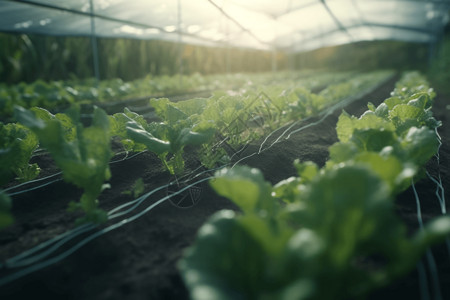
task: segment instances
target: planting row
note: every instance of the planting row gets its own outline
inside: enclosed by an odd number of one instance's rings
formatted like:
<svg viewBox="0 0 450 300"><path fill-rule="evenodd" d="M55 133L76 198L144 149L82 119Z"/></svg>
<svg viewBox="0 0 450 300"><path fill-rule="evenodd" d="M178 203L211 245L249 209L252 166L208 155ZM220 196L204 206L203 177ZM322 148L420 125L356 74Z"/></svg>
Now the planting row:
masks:
<svg viewBox="0 0 450 300"><path fill-rule="evenodd" d="M412 236L408 235L404 225L395 214L394 197L409 187L423 176L425 163L437 152L439 143L435 130L441 123L433 118L431 111L434 95L424 78L417 73L407 73L397 84L392 96L376 107L370 103L366 112L358 118L342 112L336 127L338 141L329 148L330 158L322 169L314 163L294 161L299 176L288 178L273 186L265 181L260 171L243 166L221 169L210 183L217 193L230 199L241 209L240 213L224 210L215 214L200 229L195 243L188 250L179 264L182 276L194 299L361 299L374 289L383 286L412 269L428 246L441 241L450 234L450 216L444 216L436 219Z"/></svg>
<svg viewBox="0 0 450 300"><path fill-rule="evenodd" d="M12 117L14 104L27 108L40 107L54 111L74 103L105 103L139 97L169 95L206 90L229 89L238 89L250 85L260 85L273 81L275 76L277 81L293 78L297 80L306 76L315 78L304 85L308 88L324 85L349 76L351 72L330 74L313 71L304 71L293 73L287 72L274 74L259 74L247 75L239 74L202 76L198 74L187 76L172 76L148 77L130 82L124 82L119 79L102 81L98 82L94 79L75 81L57 81L51 82L37 81L30 84L22 83L11 86L0 84L0 118L4 120Z"/></svg>
<svg viewBox="0 0 450 300"><path fill-rule="evenodd" d="M176 103L171 102L167 99L153 99L149 101L162 121L149 123L141 116L128 110L109 116L99 108L94 109L92 123L89 127L84 127L80 121L80 112L75 106L63 113L52 114L45 109L36 107L29 110L19 106L14 107L18 123L0 124L0 143L1 147L0 160L3 167L0 172L0 185L5 185L14 177L20 181L29 181L39 174L39 166L29 163L30 158L38 146L47 150L57 165L62 171L64 180L82 188L84 192L79 202L70 204L69 210L74 211L81 210L87 214L79 222L91 222L100 223L107 219L105 212L98 208L97 198L105 187L109 186L105 183L110 178L109 161L114 154L111 148L111 138L121 143L126 151L136 151L148 150L159 157L164 167L172 174L181 174L185 168L183 154L185 146L192 146L202 164L209 168L229 162L230 150L261 137L276 128L294 121L317 114L331 104L347 99L356 93L375 87L393 74L390 72L373 72L349 79L341 83L331 85L317 95L295 83L273 84L267 87L255 86L236 94L218 93L209 98L199 98ZM12 216L8 213L12 202L5 192L0 192L0 228L12 223Z"/></svg>

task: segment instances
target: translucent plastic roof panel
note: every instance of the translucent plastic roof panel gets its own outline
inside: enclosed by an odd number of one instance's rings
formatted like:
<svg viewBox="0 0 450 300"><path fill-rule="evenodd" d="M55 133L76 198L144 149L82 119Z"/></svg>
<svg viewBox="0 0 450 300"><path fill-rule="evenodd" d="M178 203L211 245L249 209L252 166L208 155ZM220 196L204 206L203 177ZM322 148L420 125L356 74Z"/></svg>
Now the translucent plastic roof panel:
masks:
<svg viewBox="0 0 450 300"><path fill-rule="evenodd" d="M56 35L115 37L122 37L144 39L158 39L205 45L227 45L258 49L282 49L288 51L303 51L321 47L365 40L382 40L389 39L420 42L433 42L449 20L450 0L276 0L146 0L0 0L0 31L9 32L20 32Z"/></svg>
<svg viewBox="0 0 450 300"><path fill-rule="evenodd" d="M0 29L5 31L20 32L29 32L45 34L63 35L67 34L66 24L71 23L71 35L79 35L90 31L90 24L85 22L82 16L63 11L54 10L50 10L46 8L37 6L30 9L30 6L26 4L7 1L0 1Z"/></svg>

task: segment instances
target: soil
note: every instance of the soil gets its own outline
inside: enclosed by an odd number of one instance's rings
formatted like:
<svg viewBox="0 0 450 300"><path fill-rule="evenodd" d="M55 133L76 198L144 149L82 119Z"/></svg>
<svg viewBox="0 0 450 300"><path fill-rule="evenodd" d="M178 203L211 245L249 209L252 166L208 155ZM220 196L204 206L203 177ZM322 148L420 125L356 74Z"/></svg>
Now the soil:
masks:
<svg viewBox="0 0 450 300"><path fill-rule="evenodd" d="M188 299L188 293L177 271L176 265L186 247L191 245L200 226L215 212L221 209L237 209L231 202L216 195L205 183L200 183L187 198L188 202L180 202L181 198L171 198L161 203L135 220L126 222L121 226L91 240L69 256L38 271L33 272L0 287L0 299ZM15 224L0 233L0 260L5 260L72 228L76 216L66 213L68 203L79 199L81 191L61 179L42 188L13 196L13 213L16 219ZM250 156L239 163L261 169L268 181L275 183L296 174L292 163L296 158L313 161L322 166L328 158L328 147L337 140L335 128L340 109L319 123L297 133L257 155ZM134 199L127 191L131 191L135 182L141 177L147 193L176 179L162 169L160 161L152 154L145 152L111 164L112 177L110 189L105 190L99 199L102 208L109 210ZM440 164L434 158L427 164L427 170L435 176L440 172L445 190L450 190L450 119L450 95L438 94L433 110L435 117L444 123L439 129L443 144L440 150ZM369 299L421 299L417 270L384 289L373 293ZM436 184L425 178L415 185L422 203L422 213L425 221L441 214L435 194ZM418 228L416 204L413 192L410 188L400 195L395 203L397 211L412 233ZM346 112L358 116L364 112L368 101L377 104L389 96L398 77L382 85L374 92L345 107ZM439 246L432 249L439 271L442 299L450 299L450 259L445 247ZM128 219L169 194L164 188L150 196L134 211L126 215ZM42 177L58 172L49 156L44 154L33 158L43 168ZM62 253L83 239L100 230L95 229L81 235L59 249L54 255ZM258 151L261 143L255 142L235 157L236 161ZM187 171L197 169L198 163L188 156ZM4 267L0 272L0 278L12 272ZM100 228L106 228L119 222L111 221ZM197 178L205 178L210 175L206 173ZM112 160L120 160L124 157L117 156Z"/></svg>

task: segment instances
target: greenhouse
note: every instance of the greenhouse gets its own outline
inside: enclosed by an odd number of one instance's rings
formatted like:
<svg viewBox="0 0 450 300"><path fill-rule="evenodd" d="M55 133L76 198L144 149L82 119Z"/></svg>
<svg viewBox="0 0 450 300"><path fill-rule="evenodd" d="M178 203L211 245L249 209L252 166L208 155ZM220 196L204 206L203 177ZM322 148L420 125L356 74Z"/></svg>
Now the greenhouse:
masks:
<svg viewBox="0 0 450 300"><path fill-rule="evenodd" d="M0 299L190 299L197 300L234 299L288 300L385 299L450 300L450 217L447 210L450 176L450 0L202 0L192 1L170 0L0 0Z"/></svg>

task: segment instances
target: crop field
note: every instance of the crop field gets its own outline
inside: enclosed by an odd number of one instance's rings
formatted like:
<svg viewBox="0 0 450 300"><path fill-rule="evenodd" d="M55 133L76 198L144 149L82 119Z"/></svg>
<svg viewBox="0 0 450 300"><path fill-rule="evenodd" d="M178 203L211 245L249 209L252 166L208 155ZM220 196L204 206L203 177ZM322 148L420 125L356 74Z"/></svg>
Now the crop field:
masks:
<svg viewBox="0 0 450 300"><path fill-rule="evenodd" d="M126 0L53 1L45 0L1 0L0 5L0 300L58 299L89 300L399 300L450 300L450 218L449 211L450 165L450 0L327 0Z"/></svg>
<svg viewBox="0 0 450 300"><path fill-rule="evenodd" d="M0 85L0 295L5 299L253 299L450 299L450 219L447 214L445 191L450 189L450 105L450 94L434 89L422 73L385 70L366 72L311 71L294 72L149 78L129 82L105 81L93 86L92 82L36 82L32 84Z"/></svg>

